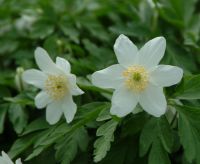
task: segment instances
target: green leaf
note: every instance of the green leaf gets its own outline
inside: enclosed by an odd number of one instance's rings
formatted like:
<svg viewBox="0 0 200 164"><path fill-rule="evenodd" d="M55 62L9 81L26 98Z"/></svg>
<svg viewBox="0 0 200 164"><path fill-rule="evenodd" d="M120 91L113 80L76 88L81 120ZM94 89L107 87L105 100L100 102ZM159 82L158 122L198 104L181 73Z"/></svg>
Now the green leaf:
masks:
<svg viewBox="0 0 200 164"><path fill-rule="evenodd" d="M66 22L62 22L64 23L60 24L60 27L64 34L68 37L73 41L78 44L79 44L80 40L79 42L79 31L71 25L67 24L69 22L64 21Z"/></svg>
<svg viewBox="0 0 200 164"><path fill-rule="evenodd" d="M141 159L138 155L138 136L130 136L132 137L128 137L119 139L119 138L113 143L111 148L109 152L108 152L106 156L100 163L101 164L107 164L111 163L118 164L132 164L136 163L137 164L145 164L148 162L146 161Z"/></svg>
<svg viewBox="0 0 200 164"><path fill-rule="evenodd" d="M34 142L37 137L37 135L28 135L24 137L16 140L9 151L9 155L11 158L15 158L20 154L31 146Z"/></svg>
<svg viewBox="0 0 200 164"><path fill-rule="evenodd" d="M24 131L22 135L24 135L37 131L46 129L50 127L50 125L46 122L45 118L39 118L37 119L32 122L27 126L26 126Z"/></svg>
<svg viewBox="0 0 200 164"><path fill-rule="evenodd" d="M171 130L170 125L167 120L165 116L164 118L159 120L159 130L160 134L159 136L163 146L165 150L169 153L173 152L172 151L172 149L174 144L174 140L173 136L174 137L172 129Z"/></svg>
<svg viewBox="0 0 200 164"><path fill-rule="evenodd" d="M158 6L160 14L165 20L177 27L181 30L188 24L190 20L195 9L195 4L197 0L189 0L191 1L185 0L171 0L167 1L163 0L158 0L161 2L158 2L157 6Z"/></svg>
<svg viewBox="0 0 200 164"><path fill-rule="evenodd" d="M9 53L7 52L12 52L17 49L18 45L19 47L19 42L18 42L13 39L11 39L5 38L3 42L0 42L0 54Z"/></svg>
<svg viewBox="0 0 200 164"><path fill-rule="evenodd" d="M161 164L163 159L163 162L166 161L166 157L162 154L167 154L167 152L171 152L173 147L174 142L173 133L167 120L164 116L160 118L151 118L145 125L142 131L140 138L140 156L144 156L149 150L151 146L151 148L150 152L155 151L156 151L156 147L153 146L157 146L162 152L160 155L159 160ZM154 161L155 156L154 158L153 156L148 159ZM159 143L157 143L158 141L156 140L160 140ZM150 154L151 156L151 153Z"/></svg>
<svg viewBox="0 0 200 164"><path fill-rule="evenodd" d="M44 151L44 149L48 146L40 146L35 149L34 150L25 160L26 161L27 161L37 156L43 151Z"/></svg>
<svg viewBox="0 0 200 164"><path fill-rule="evenodd" d="M111 119L110 110L109 111L110 107L107 108L103 109L99 114L96 120L99 121L103 121Z"/></svg>
<svg viewBox="0 0 200 164"><path fill-rule="evenodd" d="M14 128L17 133L21 133L26 126L28 121L28 116L26 112L24 110L21 105L17 104L14 104L14 103L10 105L9 110L9 118L12 123Z"/></svg>
<svg viewBox="0 0 200 164"><path fill-rule="evenodd" d="M4 129L4 125L5 117L7 112L8 106L7 104L0 104L0 135L2 133Z"/></svg>
<svg viewBox="0 0 200 164"><path fill-rule="evenodd" d="M132 136L142 131L143 128L145 124L148 119L148 114L147 116L146 112L140 112L140 113L132 115L132 116L128 118L123 120L122 129L122 134L120 135L125 136ZM137 109L139 109L138 107Z"/></svg>
<svg viewBox="0 0 200 164"><path fill-rule="evenodd" d="M155 138L155 140L153 142L151 150L149 155L148 162L150 164L171 164L170 160L168 156L168 154L163 147L161 142L159 138Z"/></svg>
<svg viewBox="0 0 200 164"><path fill-rule="evenodd" d="M111 142L115 141L114 140L114 132L118 124L119 123L113 120L111 120L102 125L97 129L97 131L96 135L99 136L101 136L95 141L94 146L94 161L97 162L101 161L106 155L108 150L109 151L110 150Z"/></svg>
<svg viewBox="0 0 200 164"><path fill-rule="evenodd" d="M37 20L39 21L35 22L30 31L30 35L31 37L36 39L36 38L40 39L38 38L42 39L46 38L48 36L53 33L54 29L54 25L50 22L45 20L40 19L42 20Z"/></svg>
<svg viewBox="0 0 200 164"><path fill-rule="evenodd" d="M190 45L196 48L200 48L199 47L198 43L197 43L200 37L199 33L200 31L200 15L194 15L191 19L188 25L184 31L183 35L184 37L184 44L186 45Z"/></svg>
<svg viewBox="0 0 200 164"><path fill-rule="evenodd" d="M76 141L79 147L82 151L86 151L89 143L89 137L86 129L84 128L79 128L75 133L73 136L73 137Z"/></svg>
<svg viewBox="0 0 200 164"><path fill-rule="evenodd" d="M194 160L198 160L197 163L199 163L200 161L199 157L200 149L200 126L199 128L200 122L200 108L191 107L187 106L176 106L176 110L177 109L179 113L179 117L178 124L180 138L181 144L182 144L184 149L184 153L186 158L189 162L193 162Z"/></svg>
<svg viewBox="0 0 200 164"><path fill-rule="evenodd" d="M76 116L74 122L72 129L77 129L75 128L80 127L91 121L97 120L96 119L101 111L109 108L110 107L110 103L106 102L92 102L94 103L89 103L84 105L80 107L79 111Z"/></svg>
<svg viewBox="0 0 200 164"><path fill-rule="evenodd" d="M166 54L162 60L163 64L175 65L181 67L181 68L190 72L196 70L197 70L197 66L196 66L194 57L192 53L190 53L183 48L182 45L182 44L174 42L175 41L171 39L170 41L168 38L168 46L167 44Z"/></svg>
<svg viewBox="0 0 200 164"><path fill-rule="evenodd" d="M83 128L79 128L81 129L78 129L71 134L65 135L62 139L58 140L56 146L55 144L56 154L56 158L58 162L61 162L61 164L70 164L71 162L75 157L77 153L78 149L78 146L82 151L86 150L86 149L88 145L88 138L87 131Z"/></svg>
<svg viewBox="0 0 200 164"><path fill-rule="evenodd" d="M148 151L150 147L154 140L154 138L156 138L157 133L158 135L157 120L153 118L151 118L145 125L141 133L140 140L140 156L144 156Z"/></svg>
<svg viewBox="0 0 200 164"><path fill-rule="evenodd" d="M185 77L183 84L183 87L180 88L175 95L177 98L182 99L200 99L200 75L192 75L194 76L189 76Z"/></svg>

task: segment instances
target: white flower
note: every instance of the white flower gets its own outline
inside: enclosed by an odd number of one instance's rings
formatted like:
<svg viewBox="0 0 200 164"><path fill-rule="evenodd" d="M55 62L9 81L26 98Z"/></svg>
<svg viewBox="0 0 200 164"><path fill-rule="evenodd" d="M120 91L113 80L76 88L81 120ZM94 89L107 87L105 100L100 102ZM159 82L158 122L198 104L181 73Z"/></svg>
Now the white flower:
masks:
<svg viewBox="0 0 200 164"><path fill-rule="evenodd" d="M47 106L46 111L46 120L51 124L57 123L60 119L63 112L67 122L70 123L73 119L77 109L77 105L73 102L72 95L79 95L84 93L76 84L76 76L70 73L71 69L70 64L67 60L59 57L56 58L56 63L53 62L46 51L40 47L35 50L35 59L37 64L41 71L34 69L27 70L23 74L23 80L29 84L31 84L36 87L41 89L41 91L35 98L35 104L38 109L43 108Z"/></svg>
<svg viewBox="0 0 200 164"><path fill-rule="evenodd" d="M2 156L0 156L0 164L14 164L9 157L3 150L2 152ZM17 159L15 163L16 164L22 164L21 159Z"/></svg>
<svg viewBox="0 0 200 164"><path fill-rule="evenodd" d="M92 83L98 87L107 88L111 88L115 89L112 98L111 114L121 117L125 116L133 111L138 103L140 104L145 111L154 116L159 117L165 113L167 106L166 98L163 92L163 87L166 87L179 83L183 75L183 70L177 67L168 65L158 65L164 54L166 46L166 41L164 37L157 37L151 40L144 45L140 50L124 35L120 35L117 39L114 45L114 49L117 59L119 63L111 66L105 69L95 72L92 76Z"/></svg>

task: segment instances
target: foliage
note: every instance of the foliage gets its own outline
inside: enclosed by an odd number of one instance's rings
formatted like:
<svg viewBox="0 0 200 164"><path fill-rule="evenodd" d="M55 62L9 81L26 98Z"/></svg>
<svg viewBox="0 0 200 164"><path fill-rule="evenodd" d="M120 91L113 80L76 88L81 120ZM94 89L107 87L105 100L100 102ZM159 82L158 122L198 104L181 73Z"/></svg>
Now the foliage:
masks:
<svg viewBox="0 0 200 164"><path fill-rule="evenodd" d="M200 164L200 85L200 77L199 73L200 67L200 1L196 0L102 0L28 0L0 0L0 86L0 150L8 152L10 157L14 159L20 157L26 164L46 163L50 164L61 163L87 164L95 162L104 164L113 163L117 164L146 163L154 164L161 163L165 164L174 163ZM164 36L167 41L167 51L161 63L180 66L184 69L184 78L179 85L166 88L165 92L168 102L168 112L160 118L154 118L143 111L135 114L131 114L121 119L109 114L112 90L104 90L91 85L90 76L93 72L114 64L116 60L113 50L113 45L116 38L121 33L129 36L134 43L139 46L155 36ZM54 60L57 55L66 58L72 64L72 72L78 76L78 86L87 93L74 99L79 108L72 123L66 124L64 117L56 125L49 125L45 119L45 110L37 110L34 104L34 98L37 92L36 88L25 85L21 79L22 69L36 68L33 52L37 46L44 47Z"/></svg>

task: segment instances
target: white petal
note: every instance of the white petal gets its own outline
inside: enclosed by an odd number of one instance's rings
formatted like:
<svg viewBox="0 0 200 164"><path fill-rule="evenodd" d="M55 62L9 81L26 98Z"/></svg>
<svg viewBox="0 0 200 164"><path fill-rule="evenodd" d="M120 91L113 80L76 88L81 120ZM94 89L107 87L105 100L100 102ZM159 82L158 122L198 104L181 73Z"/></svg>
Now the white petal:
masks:
<svg viewBox="0 0 200 164"><path fill-rule="evenodd" d="M150 81L156 85L163 87L169 86L179 83L183 76L183 70L180 68L175 66L165 65L157 65L155 69L151 71L150 76Z"/></svg>
<svg viewBox="0 0 200 164"><path fill-rule="evenodd" d="M63 58L59 57L57 57L56 60L56 65L62 70L67 73L70 73L71 71L71 67L69 62Z"/></svg>
<svg viewBox="0 0 200 164"><path fill-rule="evenodd" d="M64 113L67 123L70 123L73 119L77 110L77 106L73 101L72 96L68 95L67 97L66 95L65 101L64 101L62 106L62 110Z"/></svg>
<svg viewBox="0 0 200 164"><path fill-rule="evenodd" d="M158 65L158 64L162 58L163 58L166 47L166 41L164 37L157 37L147 42L139 51L139 64L140 64L146 67L146 68L150 68L154 66Z"/></svg>
<svg viewBox="0 0 200 164"><path fill-rule="evenodd" d="M41 70L47 73L58 73L60 72L56 65L49 56L47 52L42 48L38 47L37 49L36 47L35 54L35 59L38 66Z"/></svg>
<svg viewBox="0 0 200 164"><path fill-rule="evenodd" d="M167 108L167 104L165 96L161 87L154 86L150 84L149 84L148 88L142 93L141 94L139 102L140 104L146 112L156 117L159 117L165 113Z"/></svg>
<svg viewBox="0 0 200 164"><path fill-rule="evenodd" d="M113 65L102 70L96 72L92 74L92 83L96 86L103 88L117 88L121 86L123 82L124 78L123 78L122 74L125 69L125 68L122 67L118 64L114 65Z"/></svg>
<svg viewBox="0 0 200 164"><path fill-rule="evenodd" d="M47 105L46 112L46 119L48 123L52 125L53 124L57 123L60 119L62 115L62 108L61 110L62 106L62 103L60 101L56 101L54 102L50 103L52 104Z"/></svg>
<svg viewBox="0 0 200 164"><path fill-rule="evenodd" d="M35 86L42 89L43 87L44 89L45 82L47 78L47 75L44 73L38 70L34 69L30 69L26 71L25 71L22 76L23 80L27 83Z"/></svg>
<svg viewBox="0 0 200 164"><path fill-rule="evenodd" d="M18 164L22 164L21 159L17 159L15 163Z"/></svg>
<svg viewBox="0 0 200 164"><path fill-rule="evenodd" d="M38 93L35 98L35 103L36 107L40 109L43 108L52 101L52 100L48 94L44 91L42 91Z"/></svg>
<svg viewBox="0 0 200 164"><path fill-rule="evenodd" d="M122 34L116 39L116 41L114 45L114 50L119 63L123 65L124 66L129 66L135 64L137 61L137 56L138 50L137 48L128 37Z"/></svg>
<svg viewBox="0 0 200 164"><path fill-rule="evenodd" d="M70 92L71 94L77 96L75 95L80 95L84 93L77 85L76 82L76 76L73 74L68 74L69 84L70 88Z"/></svg>
<svg viewBox="0 0 200 164"><path fill-rule="evenodd" d="M110 109L111 114L116 115L119 117L121 117L125 116L130 113L134 110L138 102L138 95L133 93L133 92L128 90L124 87L122 87L114 91L112 99L112 103L111 110Z"/></svg>
<svg viewBox="0 0 200 164"><path fill-rule="evenodd" d="M2 159L7 162L4 164L13 164L13 163L8 155L3 151L2 152Z"/></svg>
<svg viewBox="0 0 200 164"><path fill-rule="evenodd" d="M4 158L0 156L0 164L14 164L12 163L8 163Z"/></svg>

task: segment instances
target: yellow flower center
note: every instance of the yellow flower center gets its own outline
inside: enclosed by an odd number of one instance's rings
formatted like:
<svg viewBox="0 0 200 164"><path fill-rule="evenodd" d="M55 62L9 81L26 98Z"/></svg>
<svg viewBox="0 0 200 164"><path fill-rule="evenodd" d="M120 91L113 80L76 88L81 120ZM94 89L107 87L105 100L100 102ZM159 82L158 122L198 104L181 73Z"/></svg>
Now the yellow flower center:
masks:
<svg viewBox="0 0 200 164"><path fill-rule="evenodd" d="M144 90L147 87L148 83L149 75L145 68L142 66L139 65L135 66L131 66L123 72L123 76L124 76L126 80L125 79L125 84L127 88L132 90L136 92L140 92Z"/></svg>
<svg viewBox="0 0 200 164"><path fill-rule="evenodd" d="M63 98L66 94L68 90L67 82L67 78L61 75L49 75L45 83L45 88L47 92L51 97L52 98L55 100L59 100Z"/></svg>

